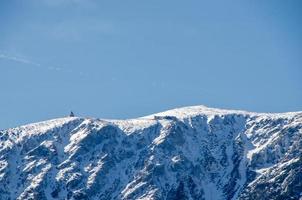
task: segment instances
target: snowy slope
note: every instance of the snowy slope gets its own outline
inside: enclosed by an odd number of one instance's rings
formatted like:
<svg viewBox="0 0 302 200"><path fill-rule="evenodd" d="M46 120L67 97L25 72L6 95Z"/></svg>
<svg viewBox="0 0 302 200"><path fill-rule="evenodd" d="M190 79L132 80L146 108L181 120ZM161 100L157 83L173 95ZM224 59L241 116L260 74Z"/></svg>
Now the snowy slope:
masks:
<svg viewBox="0 0 302 200"><path fill-rule="evenodd" d="M0 131L0 199L138 199L268 199L299 199L302 195L302 112L276 114L256 113L208 108L203 106L196 106L176 109L132 120L107 120L71 117L52 120L23 126L16 128Z"/></svg>

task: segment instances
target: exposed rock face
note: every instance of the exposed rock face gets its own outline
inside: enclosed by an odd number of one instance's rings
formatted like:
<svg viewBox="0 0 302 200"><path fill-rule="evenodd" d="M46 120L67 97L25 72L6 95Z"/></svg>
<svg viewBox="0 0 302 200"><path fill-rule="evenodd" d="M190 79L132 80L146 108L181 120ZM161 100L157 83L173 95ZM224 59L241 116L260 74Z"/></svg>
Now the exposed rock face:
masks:
<svg viewBox="0 0 302 200"><path fill-rule="evenodd" d="M23 126L17 128L0 131L0 199L124 199L165 199L170 200L191 199L299 199L302 195L302 112L278 114L261 114L238 111L231 111L207 108L202 106L195 106L173 110L142 118L130 120L103 120L71 117L59 119Z"/></svg>

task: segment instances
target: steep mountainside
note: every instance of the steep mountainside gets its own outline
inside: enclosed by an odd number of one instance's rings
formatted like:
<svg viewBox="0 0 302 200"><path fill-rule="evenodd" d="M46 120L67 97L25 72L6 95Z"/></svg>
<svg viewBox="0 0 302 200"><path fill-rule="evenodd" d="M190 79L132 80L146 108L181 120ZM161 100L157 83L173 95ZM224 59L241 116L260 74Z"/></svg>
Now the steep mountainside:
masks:
<svg viewBox="0 0 302 200"><path fill-rule="evenodd" d="M233 199L302 199L302 112L278 114L265 114L223 110L209 108L202 106L197 106L177 109L141 118L129 120L107 120L71 117L52 120L23 126L16 128L0 131L0 199L106 199L165 199L169 200L192 199L204 199L208 200Z"/></svg>

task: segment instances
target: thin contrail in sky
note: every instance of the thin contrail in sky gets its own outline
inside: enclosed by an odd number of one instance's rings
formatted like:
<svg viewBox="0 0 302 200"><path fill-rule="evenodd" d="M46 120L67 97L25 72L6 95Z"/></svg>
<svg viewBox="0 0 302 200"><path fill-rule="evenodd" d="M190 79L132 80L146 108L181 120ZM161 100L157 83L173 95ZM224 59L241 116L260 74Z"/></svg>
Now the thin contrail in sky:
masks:
<svg viewBox="0 0 302 200"><path fill-rule="evenodd" d="M28 64L33 65L38 67L42 65L39 64L26 59L20 57L5 55L7 54L0 54L0 59L4 59L13 61L25 64Z"/></svg>
<svg viewBox="0 0 302 200"><path fill-rule="evenodd" d="M63 69L60 67L43 67L40 63L34 62L28 59L20 57L12 56L4 54L0 54L0 59L3 59L12 61L25 64L45 69L59 71Z"/></svg>
<svg viewBox="0 0 302 200"><path fill-rule="evenodd" d="M5 54L1 53L3 54L0 54L0 59L2 59L7 60L24 64L29 65L29 66L41 69L44 69L52 71L62 71L70 73L76 73L74 70L69 69L65 69L61 67L55 66L49 66L43 65L39 63L33 61L25 58L14 56L9 55ZM81 76L86 75L87 75L86 73L79 71L77 74Z"/></svg>

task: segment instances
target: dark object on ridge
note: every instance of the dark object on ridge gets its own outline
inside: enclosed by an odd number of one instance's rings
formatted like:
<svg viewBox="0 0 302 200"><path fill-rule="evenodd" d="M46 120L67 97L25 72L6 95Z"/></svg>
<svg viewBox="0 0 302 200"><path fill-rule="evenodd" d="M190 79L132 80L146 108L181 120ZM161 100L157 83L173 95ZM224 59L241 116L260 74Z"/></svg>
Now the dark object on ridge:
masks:
<svg viewBox="0 0 302 200"><path fill-rule="evenodd" d="M75 116L73 112L71 111L70 115L68 116L70 117L74 117Z"/></svg>

